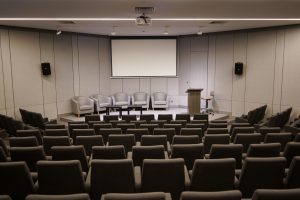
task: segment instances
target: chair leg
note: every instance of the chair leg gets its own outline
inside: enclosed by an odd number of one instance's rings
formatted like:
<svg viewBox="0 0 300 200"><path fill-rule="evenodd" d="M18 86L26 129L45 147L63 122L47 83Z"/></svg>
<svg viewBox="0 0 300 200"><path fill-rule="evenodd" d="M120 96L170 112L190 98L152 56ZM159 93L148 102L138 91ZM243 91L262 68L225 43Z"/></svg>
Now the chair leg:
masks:
<svg viewBox="0 0 300 200"><path fill-rule="evenodd" d="M78 114L78 119L80 116L80 114Z"/></svg>

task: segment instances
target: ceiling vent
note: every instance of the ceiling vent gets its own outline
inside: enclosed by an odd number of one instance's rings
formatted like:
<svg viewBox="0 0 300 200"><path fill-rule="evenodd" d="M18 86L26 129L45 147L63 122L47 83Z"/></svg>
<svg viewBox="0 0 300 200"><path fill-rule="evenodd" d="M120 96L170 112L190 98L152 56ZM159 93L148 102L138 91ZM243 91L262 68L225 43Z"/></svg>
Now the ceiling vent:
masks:
<svg viewBox="0 0 300 200"><path fill-rule="evenodd" d="M227 21L212 21L208 24L223 24L227 23Z"/></svg>
<svg viewBox="0 0 300 200"><path fill-rule="evenodd" d="M135 13L138 14L153 14L155 10L155 8L153 7L134 7Z"/></svg>

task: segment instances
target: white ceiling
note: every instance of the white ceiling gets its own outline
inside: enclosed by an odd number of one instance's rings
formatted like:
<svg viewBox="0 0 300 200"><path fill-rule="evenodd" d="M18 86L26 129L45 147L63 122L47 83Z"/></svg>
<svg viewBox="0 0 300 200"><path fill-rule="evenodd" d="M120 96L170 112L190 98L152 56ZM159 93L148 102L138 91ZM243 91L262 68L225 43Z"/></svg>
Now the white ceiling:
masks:
<svg viewBox="0 0 300 200"><path fill-rule="evenodd" d="M106 35L110 34L113 26L116 26L115 30L118 35L126 36L157 35L163 35L166 25L169 35L181 35L194 34L200 30L204 33L234 30L295 24L300 24L300 0L197 0L0 0L0 25L4 25L35 28L55 30L59 28L65 31ZM148 27L139 27L135 25L134 19L138 16L134 11L134 6L151 6L155 7L155 12L149 16L153 19L152 25ZM53 18L60 18L59 20L71 18L76 24L62 24L58 20ZM2 20L5 18L43 18L38 20ZM214 19L219 20L227 20L226 24L210 24ZM194 19L185 21L174 21L166 20L171 18ZM103 21L102 18L121 18L130 20L117 20ZM236 20L242 18L253 19L251 20ZM82 20L85 18L92 18L95 20ZM271 19L282 19L280 20L269 20ZM268 20L258 20L256 19L267 19ZM44 21L48 18L53 19ZM158 17L161 20L157 21Z"/></svg>

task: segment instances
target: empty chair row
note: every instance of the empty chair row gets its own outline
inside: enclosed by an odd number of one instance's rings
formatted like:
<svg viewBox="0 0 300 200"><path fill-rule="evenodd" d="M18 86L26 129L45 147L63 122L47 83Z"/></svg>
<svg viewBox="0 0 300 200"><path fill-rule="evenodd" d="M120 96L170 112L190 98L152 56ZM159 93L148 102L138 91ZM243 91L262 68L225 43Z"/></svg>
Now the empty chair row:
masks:
<svg viewBox="0 0 300 200"><path fill-rule="evenodd" d="M230 200L241 200L242 196L241 192L237 190L231 190L227 191L207 192L202 192L188 191L182 192L180 199L183 200ZM252 200L266 200L270 199L283 200L298 200L300 197L300 189L257 189L252 196ZM169 193L157 192L150 192L146 193L116 193L104 194L101 199L104 200L114 200L118 199L127 200L137 199L152 200L171 200L171 197ZM43 195L33 194L27 196L25 200L56 200L60 199L73 200L90 200L89 195L87 194L82 194L60 195ZM9 196L1 197L6 200L10 200Z"/></svg>
<svg viewBox="0 0 300 200"><path fill-rule="evenodd" d="M0 194L10 195L15 199L24 199L26 195L34 193L60 195L65 194L90 193L92 199L100 199L102 194L111 193L120 193L153 192L162 191L171 193L172 199L179 199L181 193L188 190L195 191L220 191L238 189L242 192L243 197L250 198L256 189L271 188L269 189L299 188L299 171L300 157L295 157L293 163L288 172L287 178L284 181L285 158L280 157L276 158L247 158L237 181L235 175L235 161L233 158L219 159L208 159L210 160L197 159L194 164L193 168L190 172L190 177L185 167L183 159L145 159L141 168L139 167L134 167L133 161L128 159L114 160L92 160L86 181L81 169L80 162L75 160L67 161L40 161L37 163L38 179L38 186L36 191L27 166L24 162L16 162L0 163L0 167L1 183Z"/></svg>

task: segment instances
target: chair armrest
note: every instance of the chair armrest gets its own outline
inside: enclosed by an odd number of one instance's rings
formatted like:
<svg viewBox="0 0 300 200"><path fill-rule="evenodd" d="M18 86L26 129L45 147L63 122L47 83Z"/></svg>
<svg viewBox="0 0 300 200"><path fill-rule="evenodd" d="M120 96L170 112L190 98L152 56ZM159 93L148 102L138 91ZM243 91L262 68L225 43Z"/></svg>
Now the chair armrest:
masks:
<svg viewBox="0 0 300 200"><path fill-rule="evenodd" d="M184 169L185 183L185 190L189 190L190 186L190 179L188 171L185 165L184 164Z"/></svg>
<svg viewBox="0 0 300 200"><path fill-rule="evenodd" d="M167 152L170 154L172 150L171 146L169 141L167 141Z"/></svg>
<svg viewBox="0 0 300 200"><path fill-rule="evenodd" d="M46 156L46 160L52 161L50 160L52 160L52 156Z"/></svg>
<svg viewBox="0 0 300 200"><path fill-rule="evenodd" d="M129 106L130 104L130 96L128 94L127 100Z"/></svg>
<svg viewBox="0 0 300 200"><path fill-rule="evenodd" d="M114 96L110 97L112 98L112 105L115 105L116 101L115 103L115 97Z"/></svg>
<svg viewBox="0 0 300 200"><path fill-rule="evenodd" d="M99 100L95 98L91 98L94 102L94 103L98 105L99 104Z"/></svg>
<svg viewBox="0 0 300 200"><path fill-rule="evenodd" d="M90 98L88 98L90 105L94 105L94 101Z"/></svg>
<svg viewBox="0 0 300 200"><path fill-rule="evenodd" d="M234 176L234 185L235 189L239 189L239 181L236 176L235 178Z"/></svg>
<svg viewBox="0 0 300 200"><path fill-rule="evenodd" d="M112 98L111 97L107 97L107 100L111 106L112 103Z"/></svg>
<svg viewBox="0 0 300 200"><path fill-rule="evenodd" d="M130 150L127 154L127 159L132 159L132 152Z"/></svg>
<svg viewBox="0 0 300 200"><path fill-rule="evenodd" d="M166 151L164 151L165 159L169 159L168 152Z"/></svg>
<svg viewBox="0 0 300 200"><path fill-rule="evenodd" d="M170 193L165 193L165 200L172 200L171 195Z"/></svg>
<svg viewBox="0 0 300 200"><path fill-rule="evenodd" d="M88 193L90 192L91 182L91 168L90 168L86 177L85 186L87 194Z"/></svg>
<svg viewBox="0 0 300 200"><path fill-rule="evenodd" d="M72 98L71 101L71 103L72 111L76 114L80 113L79 112L79 104L77 100L76 102L76 100Z"/></svg>
<svg viewBox="0 0 300 200"><path fill-rule="evenodd" d="M154 97L151 95L150 99L151 97L151 104L153 108L154 102Z"/></svg>
<svg viewBox="0 0 300 200"><path fill-rule="evenodd" d="M37 180L34 185L33 190L34 188L35 193L38 193L39 187L38 180Z"/></svg>
<svg viewBox="0 0 300 200"><path fill-rule="evenodd" d="M141 190L141 167L137 166L135 167L134 168L134 172L135 182L136 192L140 192Z"/></svg>

